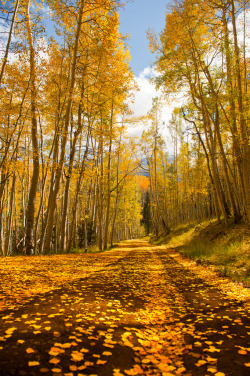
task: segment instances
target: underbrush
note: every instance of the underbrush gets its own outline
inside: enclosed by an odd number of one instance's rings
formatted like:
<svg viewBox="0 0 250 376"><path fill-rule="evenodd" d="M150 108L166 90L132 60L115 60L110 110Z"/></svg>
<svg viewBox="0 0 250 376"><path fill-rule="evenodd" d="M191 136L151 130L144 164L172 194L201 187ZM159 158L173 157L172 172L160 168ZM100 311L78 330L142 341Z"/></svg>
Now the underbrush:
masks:
<svg viewBox="0 0 250 376"><path fill-rule="evenodd" d="M216 271L222 276L229 277L235 281L242 282L246 287L250 287L250 232L248 226L241 224L237 225L233 224L227 228L222 224L218 225L214 221L210 222L204 222L200 225L192 224L180 226L166 236L162 235L158 238L154 237L151 238L151 243L160 245L165 244L169 247L173 248L183 255L188 257L203 265L214 265Z"/></svg>

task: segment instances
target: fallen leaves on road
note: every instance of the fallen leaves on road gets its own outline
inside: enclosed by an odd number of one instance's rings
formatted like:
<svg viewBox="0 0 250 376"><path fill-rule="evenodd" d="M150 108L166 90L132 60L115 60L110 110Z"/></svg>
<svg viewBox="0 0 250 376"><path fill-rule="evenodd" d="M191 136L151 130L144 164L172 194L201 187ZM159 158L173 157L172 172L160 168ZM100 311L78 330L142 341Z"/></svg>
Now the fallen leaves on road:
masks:
<svg viewBox="0 0 250 376"><path fill-rule="evenodd" d="M168 251L162 247L153 247L142 241L122 243L118 249L96 255L69 255L10 258L0 262L2 268L3 304L2 308L9 309L2 316L2 329L0 333L0 341L5 344L0 349L0 353L10 354L13 342L18 346L18 352L22 354L21 364L35 369L36 374L49 372L66 376L97 375L99 369L105 370L107 376L142 375L168 376L173 375L190 375L194 374L224 376L233 366L220 360L226 355L231 362L241 362L241 369L247 369L250 365L247 360L250 350L246 344L250 329L247 313L244 305L239 304L225 293L221 293L221 279L216 279L214 274L204 272L203 267L199 268L172 251ZM249 296L242 290L240 298ZM20 315L17 308L22 308Z"/></svg>

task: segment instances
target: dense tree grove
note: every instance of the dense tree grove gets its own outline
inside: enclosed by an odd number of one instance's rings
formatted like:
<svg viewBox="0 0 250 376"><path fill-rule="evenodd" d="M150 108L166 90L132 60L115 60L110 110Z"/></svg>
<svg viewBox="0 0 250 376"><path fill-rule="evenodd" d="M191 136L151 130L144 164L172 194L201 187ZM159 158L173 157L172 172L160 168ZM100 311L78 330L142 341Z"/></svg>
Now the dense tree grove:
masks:
<svg viewBox="0 0 250 376"><path fill-rule="evenodd" d="M30 0L17 0L12 2L2 2L2 43L5 47L5 53L2 60L0 101L1 105L0 135L1 149L0 162L1 174L0 197L0 246L2 255L8 255L14 252L35 253L65 252L79 246L86 248L96 242L100 249L107 248L108 243L124 238L140 236L140 190L136 181L135 173L138 163L136 156L136 146L133 140L125 140L127 108L124 103L134 85L125 39L119 34L119 0L85 0L34 2ZM56 26L57 35L48 39L44 33L48 24ZM43 17L46 12L49 19L43 25Z"/></svg>
<svg viewBox="0 0 250 376"><path fill-rule="evenodd" d="M157 120L157 106L155 102L152 109L153 118L150 131L144 135L145 147L147 151L151 185L151 203L154 232L165 231L170 227L193 220L198 221L216 216L218 222L224 221L227 226L232 221L236 223L242 220L250 225L250 166L249 109L249 42L249 0L211 0L207 1L191 0L175 0L167 11L165 28L159 37L149 34L151 49L156 55L155 67L158 73L155 80L157 85L162 88L166 97L182 92L182 100L179 108L174 111L169 125L174 147L174 160L166 161L166 147L159 132L159 120Z"/></svg>
<svg viewBox="0 0 250 376"><path fill-rule="evenodd" d="M156 56L155 67L157 73L155 82L167 98L181 95L182 99L173 112L171 121L166 126L171 137L174 151L170 159L169 148L160 130L161 112L164 99L155 98L147 117L149 127L144 131L140 142L128 137L126 131L129 123L133 122L128 104L135 85L134 77L129 65L129 54L125 39L119 32L120 0L48 0L44 1L15 0L1 2L1 11L0 130L0 253L5 256L20 252L27 255L67 252L76 247L87 249L95 243L101 251L119 240L141 236L152 231L156 234L167 233L180 224L215 217L227 225L243 221L250 225L249 59L249 0L174 0L167 9L165 30L158 37L149 33L150 47ZM143 168L147 176L138 175L141 163L138 157L142 152L146 162ZM50 32L53 25L56 32Z"/></svg>

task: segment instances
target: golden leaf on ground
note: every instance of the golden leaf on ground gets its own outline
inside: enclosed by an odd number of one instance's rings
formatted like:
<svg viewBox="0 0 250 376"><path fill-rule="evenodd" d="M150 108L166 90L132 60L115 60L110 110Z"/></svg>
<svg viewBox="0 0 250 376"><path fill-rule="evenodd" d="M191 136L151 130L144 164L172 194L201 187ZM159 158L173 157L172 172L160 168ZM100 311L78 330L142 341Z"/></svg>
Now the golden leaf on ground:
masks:
<svg viewBox="0 0 250 376"><path fill-rule="evenodd" d="M151 360L146 358L144 359L142 359L142 363L145 364L147 364L151 362Z"/></svg>
<svg viewBox="0 0 250 376"><path fill-rule="evenodd" d="M83 370L87 368L85 365L83 365L76 368L79 370Z"/></svg>
<svg viewBox="0 0 250 376"><path fill-rule="evenodd" d="M49 363L56 364L57 364L61 361L57 358L53 358L49 360Z"/></svg>
<svg viewBox="0 0 250 376"><path fill-rule="evenodd" d="M245 350L240 349L239 351L238 349L238 353L241 355L247 355L247 351Z"/></svg>
<svg viewBox="0 0 250 376"><path fill-rule="evenodd" d="M210 346L208 349L204 349L204 351L213 352L211 353L216 352L220 352L220 349L215 348L214 346Z"/></svg>
<svg viewBox="0 0 250 376"><path fill-rule="evenodd" d="M105 360L98 359L96 363L98 365L103 365L107 363L107 361Z"/></svg>
<svg viewBox="0 0 250 376"><path fill-rule="evenodd" d="M53 368L50 370L54 373L60 373L63 371L59 368Z"/></svg>
<svg viewBox="0 0 250 376"><path fill-rule="evenodd" d="M159 367L160 370L166 372L170 372L175 370L177 368L175 367L170 365L164 364L160 364Z"/></svg>
<svg viewBox="0 0 250 376"><path fill-rule="evenodd" d="M77 369L77 366L73 365L70 365L69 368L71 371L77 371L78 367Z"/></svg>
<svg viewBox="0 0 250 376"><path fill-rule="evenodd" d="M124 373L128 375L132 375L133 376L138 375L137 371L133 370L135 369L132 369L128 370L124 370Z"/></svg>
<svg viewBox="0 0 250 376"><path fill-rule="evenodd" d="M111 352L105 351L101 354L103 355L106 356L110 356L113 354Z"/></svg>
<svg viewBox="0 0 250 376"><path fill-rule="evenodd" d="M90 351L87 349L83 348L79 351L82 353L88 353Z"/></svg>
<svg viewBox="0 0 250 376"><path fill-rule="evenodd" d="M245 363L243 364L247 367L250 367L250 363Z"/></svg>
<svg viewBox="0 0 250 376"><path fill-rule="evenodd" d="M206 362L208 361L203 360L199 360L195 365L198 367L202 366L208 363Z"/></svg>
<svg viewBox="0 0 250 376"><path fill-rule="evenodd" d="M215 372L215 376L225 376L225 373L221 372L217 372L216 374Z"/></svg>
<svg viewBox="0 0 250 376"><path fill-rule="evenodd" d="M196 342L193 344L197 347L202 347L202 343L200 342Z"/></svg>
<svg viewBox="0 0 250 376"><path fill-rule="evenodd" d="M27 355L28 354L34 353L34 350L31 348L27 348L26 351Z"/></svg>
<svg viewBox="0 0 250 376"><path fill-rule="evenodd" d="M215 373L217 372L217 368L212 367L208 367L207 370L208 372Z"/></svg>
<svg viewBox="0 0 250 376"><path fill-rule="evenodd" d="M209 355L206 359L207 362L210 363L217 363L217 359L215 358L211 358Z"/></svg>
<svg viewBox="0 0 250 376"><path fill-rule="evenodd" d="M79 362L79 361L83 360L83 354L81 353L73 353L71 354L72 358L71 360L76 361L74 362Z"/></svg>
<svg viewBox="0 0 250 376"><path fill-rule="evenodd" d="M37 361L29 361L28 364L30 367L34 366L38 366L41 364Z"/></svg>
<svg viewBox="0 0 250 376"><path fill-rule="evenodd" d="M71 347L71 343L65 343L60 346L63 348L70 348Z"/></svg>
<svg viewBox="0 0 250 376"><path fill-rule="evenodd" d="M179 375L186 371L186 368L184 367L180 367L182 368L179 368L175 371L176 375Z"/></svg>
<svg viewBox="0 0 250 376"><path fill-rule="evenodd" d="M94 363L89 361L85 361L84 364L86 367L93 366L94 364Z"/></svg>
<svg viewBox="0 0 250 376"><path fill-rule="evenodd" d="M13 327L8 329L4 332L8 335L12 335L15 330L17 330L17 328Z"/></svg>
<svg viewBox="0 0 250 376"><path fill-rule="evenodd" d="M55 351L50 350L49 353L49 355L54 356L56 356L60 353Z"/></svg>

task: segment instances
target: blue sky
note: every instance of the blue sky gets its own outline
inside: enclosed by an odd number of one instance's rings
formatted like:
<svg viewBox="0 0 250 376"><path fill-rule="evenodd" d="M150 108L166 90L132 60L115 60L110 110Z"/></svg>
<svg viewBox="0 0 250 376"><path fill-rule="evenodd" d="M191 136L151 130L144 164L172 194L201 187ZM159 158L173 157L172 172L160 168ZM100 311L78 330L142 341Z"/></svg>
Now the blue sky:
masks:
<svg viewBox="0 0 250 376"><path fill-rule="evenodd" d="M149 28L158 33L164 28L166 9L166 4L170 2L167 0L135 0L129 3L125 6L125 10L120 12L120 28L122 35L131 34L129 44L131 48L130 52L132 57L130 64L133 71L137 77L144 69L144 68L149 67L154 60L154 57L149 50L148 45L148 41L146 37L146 32Z"/></svg>

